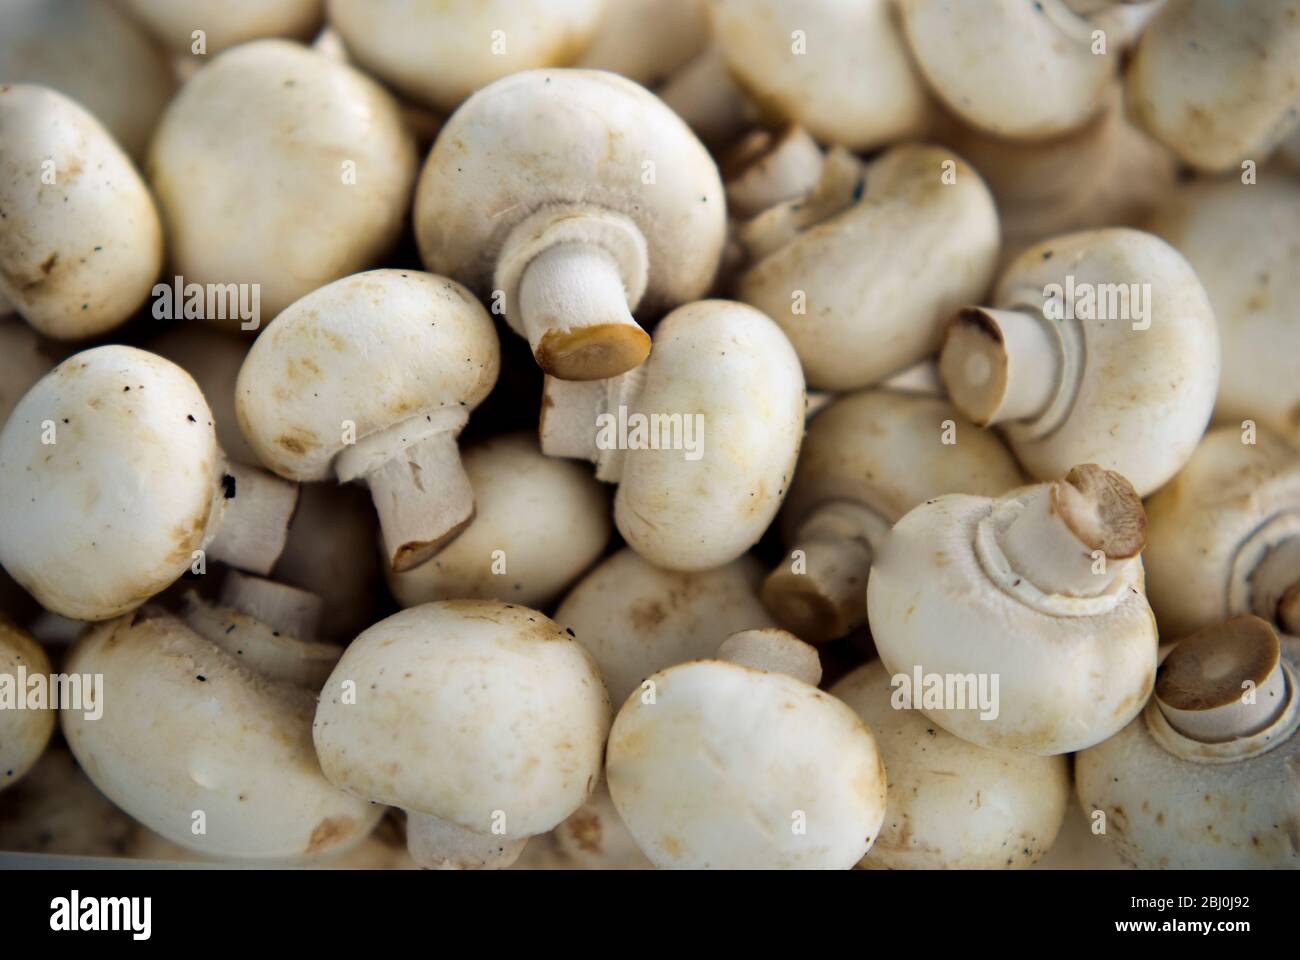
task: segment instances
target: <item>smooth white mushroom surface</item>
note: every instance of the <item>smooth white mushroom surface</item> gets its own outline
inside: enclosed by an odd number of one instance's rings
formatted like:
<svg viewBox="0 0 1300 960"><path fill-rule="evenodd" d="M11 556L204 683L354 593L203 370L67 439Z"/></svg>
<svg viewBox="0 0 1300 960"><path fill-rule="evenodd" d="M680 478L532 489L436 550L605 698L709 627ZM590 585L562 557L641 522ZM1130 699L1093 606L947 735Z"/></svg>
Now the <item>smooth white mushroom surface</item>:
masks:
<svg viewBox="0 0 1300 960"><path fill-rule="evenodd" d="M246 285L246 303L257 292L258 316L231 317L232 309L203 311L205 319L248 331L264 325L289 304L327 282L373 265L396 244L409 203L416 162L414 146L393 96L359 71L288 41L265 40L244 44L208 61L182 88L165 112L152 142L146 169L166 224L171 265L187 284Z"/></svg>
<svg viewBox="0 0 1300 960"><path fill-rule="evenodd" d="M108 331L124 322L144 303L161 269L164 242L158 212L149 191L131 161L100 122L77 103L52 89L28 84L0 84L0 244L0 290L29 324L45 335L61 339L81 339Z"/></svg>
<svg viewBox="0 0 1300 960"><path fill-rule="evenodd" d="M1245 616L1216 625L1180 642L1163 662L1152 699L1144 711L1117 735L1079 754L1076 760L1077 795L1085 813L1105 824L1104 838L1124 861L1142 869L1300 869L1300 850L1297 846L1296 770L1300 765L1300 697L1295 660L1283 654L1275 631L1261 619Z"/></svg>
<svg viewBox="0 0 1300 960"><path fill-rule="evenodd" d="M1026 753L985 749L958 738L931 722L920 710L898 707L902 682L890 674L881 661L875 660L842 677L829 691L856 711L873 732L882 755L888 783L885 817L879 837L859 866L869 869L980 869L1028 867L1042 857L1055 841L1071 798L1069 763L1064 756L1041 757Z"/></svg>
<svg viewBox="0 0 1300 960"><path fill-rule="evenodd" d="M782 624L810 643L842 637L866 621L865 587L872 556L891 525L922 501L951 492L995 497L1024 482L1019 466L999 439L975 427L942 398L888 390L867 390L834 398L810 424L790 491L782 508L779 525L789 551L764 582L763 601Z"/></svg>
<svg viewBox="0 0 1300 960"><path fill-rule="evenodd" d="M685 661L711 656L717 649L718 637L749 629L776 625L758 597L763 568L751 555L707 571L687 573L656 568L631 549L623 549L601 562L572 589L555 612L555 621L568 628L595 658L616 708L652 673Z"/></svg>
<svg viewBox="0 0 1300 960"><path fill-rule="evenodd" d="M47 682L51 671L50 660L40 645L31 635L0 613L0 793L19 782L36 763L45 749L54 728L57 709ZM33 689L27 682L37 678L45 685L41 703L30 700Z"/></svg>
<svg viewBox="0 0 1300 960"><path fill-rule="evenodd" d="M601 555L612 531L607 490L579 465L543 456L534 435L518 433L495 437L465 449L463 456L465 471L474 494L476 516L466 530L434 558L401 574L386 571L390 588L401 606L407 607L436 600L459 599L497 599L540 608L548 606Z"/></svg>
<svg viewBox="0 0 1300 960"><path fill-rule="evenodd" d="M739 234L752 260L737 282L737 297L770 315L791 338L810 386L840 392L872 385L937 351L946 321L963 302L982 295L993 277L999 242L997 214L992 197L978 173L956 155L935 146L907 145L890 150L865 166L843 150L828 155L802 194L788 199L776 194L771 205L741 226Z"/></svg>
<svg viewBox="0 0 1300 960"><path fill-rule="evenodd" d="M613 802L643 852L658 867L684 869L849 869L867 852L879 833L885 810L885 769L873 733L846 704L795 677L723 660L702 660L676 666L650 676L647 690L626 700L610 731L606 773Z"/></svg>
<svg viewBox="0 0 1300 960"><path fill-rule="evenodd" d="M127 10L162 43L175 53L189 53L198 56L215 54L233 46L266 37L309 38L321 21L323 0L120 0Z"/></svg>
<svg viewBox="0 0 1300 960"><path fill-rule="evenodd" d="M435 554L466 527L473 515L473 494L460 462L456 441L471 412L491 391L499 370L499 341L488 313L466 288L451 280L417 271L377 270L346 277L313 292L286 309L252 345L236 386L236 410L241 429L262 463L283 477L304 481L365 479L377 509L388 561L396 570L410 569Z"/></svg>
<svg viewBox="0 0 1300 960"><path fill-rule="evenodd" d="M1024 468L1041 481L1061 476L1075 464L1093 462L1122 474L1143 497L1160 488L1187 462L1211 417L1220 369L1219 337L1211 304L1191 265L1173 247L1154 235L1132 229L1110 228L1071 234L1045 241L1023 252L1001 276L990 307L962 309L949 326L940 359L940 373L953 403L980 426L997 424Z"/></svg>
<svg viewBox="0 0 1300 960"><path fill-rule="evenodd" d="M408 842L413 857L423 866L509 866L529 836L553 829L586 801L599 777L610 712L608 696L592 657L555 622L529 608L492 601L463 600L414 606L380 622L354 639L323 689L314 726L316 749L327 778L349 793L408 811Z"/></svg>
<svg viewBox="0 0 1300 960"><path fill-rule="evenodd" d="M66 666L70 671L103 676L104 701L100 718L66 706L60 713L63 733L82 768L101 791L125 811L175 844L216 859L279 861L319 857L358 844L374 827L383 810L336 788L323 777L311 740L311 720L315 706L313 691L259 674L234 651L210 642L173 617L159 613L134 614L96 626L73 649Z"/></svg>
<svg viewBox="0 0 1300 960"><path fill-rule="evenodd" d="M97 0L9 0L0 7L0 82L33 83L51 87L81 104L103 124L132 159L142 160L156 121L174 91L175 83L168 57L138 25L114 3Z"/></svg>
<svg viewBox="0 0 1300 960"><path fill-rule="evenodd" d="M212 415L197 385L182 369L160 357L135 348L113 345L83 351L64 361L31 388L14 409L0 434L0 564L47 609L74 619L103 620L135 608L191 570L205 569L207 561L222 561L257 572L268 573L283 549L285 530L296 501L296 488L257 470L228 463L217 442Z"/></svg>
<svg viewBox="0 0 1300 960"><path fill-rule="evenodd" d="M619 485L614 500L615 523L628 544L656 565L681 570L707 570L735 560L757 542L775 515L792 478L804 427L806 403L799 360L777 324L747 305L724 301L700 301L674 310L658 327L655 351L644 365L617 379L576 384L548 377L543 398L541 445L547 455L589 459L597 464L596 477Z"/></svg>
<svg viewBox="0 0 1300 960"><path fill-rule="evenodd" d="M654 89L702 53L711 40L708 0L606 0L604 11L591 42L575 65L587 69L609 70Z"/></svg>
<svg viewBox="0 0 1300 960"><path fill-rule="evenodd" d="M591 70L532 70L501 79L470 97L446 123L421 172L414 208L414 228L422 258L429 270L459 279L493 300L514 330L527 338L540 367L554 376L578 381L605 378L630 370L646 358L651 340L632 315L645 319L705 294L713 278L722 249L726 222L723 192L715 162L683 121L649 91L619 76Z"/></svg>
<svg viewBox="0 0 1300 960"><path fill-rule="evenodd" d="M1145 542L1145 518L1136 492L1121 476L1093 465L1082 465L1061 481L1018 489L996 499L951 494L931 500L909 512L893 528L873 560L867 594L868 618L880 659L893 674L907 675L924 714L948 732L979 746L1048 755L1070 752L1095 744L1121 729L1143 707L1154 682L1157 646L1156 623L1143 591L1140 552Z"/></svg>
<svg viewBox="0 0 1300 960"><path fill-rule="evenodd" d="M434 4L412 4L405 0L328 0L329 23L342 39L351 57L362 67L409 98L448 113L469 95L505 75L542 67L564 67L576 62L597 34L607 10L623 5L627 0L455 0Z"/></svg>

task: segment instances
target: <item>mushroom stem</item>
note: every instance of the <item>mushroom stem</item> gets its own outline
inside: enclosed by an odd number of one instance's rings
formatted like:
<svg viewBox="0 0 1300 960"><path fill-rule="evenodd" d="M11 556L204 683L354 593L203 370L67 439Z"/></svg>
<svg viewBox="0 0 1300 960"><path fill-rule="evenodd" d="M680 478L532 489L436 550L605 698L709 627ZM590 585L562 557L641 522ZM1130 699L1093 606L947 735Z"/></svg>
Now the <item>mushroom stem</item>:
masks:
<svg viewBox="0 0 1300 960"><path fill-rule="evenodd" d="M439 414L402 423L361 440L338 456L335 471L341 483L364 476L378 515L386 554L394 572L404 572L428 560L454 540L472 521L474 513L473 492L460 460L457 438L468 417L461 408L447 408Z"/></svg>
<svg viewBox="0 0 1300 960"><path fill-rule="evenodd" d="M518 859L529 840L474 832L442 819L407 810L407 846L412 859L420 866L427 869L502 869L508 867Z"/></svg>
<svg viewBox="0 0 1300 960"><path fill-rule="evenodd" d="M1253 735L1272 725L1285 710L1288 695L1278 636L1268 622L1246 614L1206 629L1178 643L1163 662L1156 681L1155 694L1158 708L1172 727L1186 737L1205 743L1219 743Z"/></svg>
<svg viewBox="0 0 1300 960"><path fill-rule="evenodd" d="M1267 553L1250 576L1252 613L1268 621L1274 622L1288 634L1300 634L1300 546L1300 536L1294 536L1280 542Z"/></svg>
<svg viewBox="0 0 1300 960"><path fill-rule="evenodd" d="M865 594L868 575L874 552L873 545L889 528L888 522L872 509L856 503L840 501L821 505L800 526L795 547L788 558L767 576L762 589L762 600L780 624L812 643L817 644L846 635L866 620Z"/></svg>
<svg viewBox="0 0 1300 960"><path fill-rule="evenodd" d="M278 631L301 640L312 640L316 635L323 606L323 600L313 593L260 577L247 576L231 570L222 585L220 600L222 604L240 611Z"/></svg>
<svg viewBox="0 0 1300 960"><path fill-rule="evenodd" d="M610 415L618 422L620 408L632 407L644 384L645 368L640 367L622 375L599 381L569 381L547 376L544 381L542 411L539 427L541 451L547 456L586 460L596 464L596 476L600 481L615 483L621 479L623 454L617 443L602 446L601 416Z"/></svg>
<svg viewBox="0 0 1300 960"><path fill-rule="evenodd" d="M718 659L768 672L784 674L816 687L821 678L822 670L816 649L785 630L773 628L740 631L729 636L720 646L717 653Z"/></svg>
<svg viewBox="0 0 1300 960"><path fill-rule="evenodd" d="M597 244L573 241L558 243L539 253L524 270L519 285L519 313L535 359L546 373L565 380L588 381L613 377L641 364L649 353L651 340L632 316L620 269L614 257Z"/></svg>
<svg viewBox="0 0 1300 960"><path fill-rule="evenodd" d="M278 478L263 470L235 463L227 463L216 533L206 550L210 559L261 575L269 574L283 551L287 540L288 527L296 506L299 492L297 485Z"/></svg>
<svg viewBox="0 0 1300 960"><path fill-rule="evenodd" d="M1047 411L1059 388L1063 366L1060 344L1044 318L1025 311L975 307L962 310L950 325L940 356L939 373L952 401L969 419L981 426L1037 418Z"/></svg>
<svg viewBox="0 0 1300 960"><path fill-rule="evenodd" d="M800 127L788 126L779 135L763 129L754 131L744 138L723 162L729 213L740 218L749 218L778 203L806 196L815 188L823 172L824 156L814 140Z"/></svg>
<svg viewBox="0 0 1300 960"><path fill-rule="evenodd" d="M1146 520L1141 501L1127 480L1118 474L1088 463L1074 468L1064 480L1036 486L1027 493L1023 508L1003 533L999 544L1012 568L1044 593L1078 597L1095 597L1108 588L1146 545Z"/></svg>

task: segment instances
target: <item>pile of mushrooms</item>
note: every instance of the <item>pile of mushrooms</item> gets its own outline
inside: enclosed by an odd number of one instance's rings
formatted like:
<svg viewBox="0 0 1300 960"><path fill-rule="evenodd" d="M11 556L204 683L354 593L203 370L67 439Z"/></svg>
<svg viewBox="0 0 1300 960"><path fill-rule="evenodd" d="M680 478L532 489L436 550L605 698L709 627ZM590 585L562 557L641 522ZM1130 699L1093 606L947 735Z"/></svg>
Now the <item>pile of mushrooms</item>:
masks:
<svg viewBox="0 0 1300 960"><path fill-rule="evenodd" d="M1300 376L1300 0L107 0L7 0L0 8L0 855L349 868L583 870L742 869L1300 868Z"/></svg>

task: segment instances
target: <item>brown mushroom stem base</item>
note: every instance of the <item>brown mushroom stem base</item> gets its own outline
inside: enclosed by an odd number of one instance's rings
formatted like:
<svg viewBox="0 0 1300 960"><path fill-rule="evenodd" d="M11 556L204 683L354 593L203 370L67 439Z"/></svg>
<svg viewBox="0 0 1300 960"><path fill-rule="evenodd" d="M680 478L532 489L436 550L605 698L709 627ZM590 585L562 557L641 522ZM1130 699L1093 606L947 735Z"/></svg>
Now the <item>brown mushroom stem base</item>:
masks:
<svg viewBox="0 0 1300 960"><path fill-rule="evenodd" d="M535 358L545 372L560 379L584 381L604 379L621 374L641 364L649 354L650 338L632 316L619 266L611 255L595 244L567 241L550 247L536 256L525 269L519 285L519 313Z"/></svg>
<svg viewBox="0 0 1300 960"><path fill-rule="evenodd" d="M768 672L785 674L815 687L821 680L822 670L816 649L785 630L767 628L742 631L733 634L722 643L717 652L718 659Z"/></svg>
<svg viewBox="0 0 1300 960"><path fill-rule="evenodd" d="M236 609L284 634L304 640L310 640L316 636L323 605L322 599L313 593L260 577L249 577L232 570L223 582L220 598L222 604Z"/></svg>
<svg viewBox="0 0 1300 960"><path fill-rule="evenodd" d="M529 840L474 832L439 818L407 811L407 834L408 852L418 865L427 869L502 869L508 867L518 859Z"/></svg>
<svg viewBox="0 0 1300 960"><path fill-rule="evenodd" d="M473 491L461 463L456 434L437 431L404 448L365 475L378 516L386 554L394 572L403 572L424 563L443 549L470 524L474 515Z"/></svg>
<svg viewBox="0 0 1300 960"><path fill-rule="evenodd" d="M268 575L284 550L290 522L297 504L298 486L256 468L230 462L221 491L216 535L206 549L209 559L260 575Z"/></svg>
<svg viewBox="0 0 1300 960"><path fill-rule="evenodd" d="M1169 724L1182 735L1203 743L1220 743L1250 736L1269 727L1282 715L1288 702L1287 684L1281 661L1281 650L1277 635L1267 622L1255 616L1241 616L1197 633L1176 645L1160 668L1155 689L1157 705Z"/></svg>
<svg viewBox="0 0 1300 960"><path fill-rule="evenodd" d="M1042 318L1026 312L978 307L963 309L949 327L940 357L939 372L951 400L967 417L980 426L1035 419L1047 410L1059 388L1062 366L1059 346Z"/></svg>
<svg viewBox="0 0 1300 960"><path fill-rule="evenodd" d="M1077 597L1093 597L1103 593L1132 562L1145 544L1145 514L1136 493L1123 477L1090 464L1074 468L1065 480L1037 486L1027 493L1023 508L1004 533L999 544L1012 568L1044 593Z"/></svg>
<svg viewBox="0 0 1300 960"><path fill-rule="evenodd" d="M1300 535L1282 541L1269 550L1250 577L1252 612L1265 620L1276 623L1285 632L1294 635L1300 634Z"/></svg>

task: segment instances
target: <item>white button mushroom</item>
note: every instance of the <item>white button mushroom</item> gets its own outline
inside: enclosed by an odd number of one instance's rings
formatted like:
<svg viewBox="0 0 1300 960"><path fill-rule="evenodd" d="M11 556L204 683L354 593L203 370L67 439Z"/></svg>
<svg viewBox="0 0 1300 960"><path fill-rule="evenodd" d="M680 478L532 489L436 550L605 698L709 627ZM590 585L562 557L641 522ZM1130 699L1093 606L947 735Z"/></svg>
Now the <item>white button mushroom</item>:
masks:
<svg viewBox="0 0 1300 960"><path fill-rule="evenodd" d="M606 783L602 781L594 790L589 801L557 827L551 835L557 857L562 866L575 869L606 869L623 870L652 868L653 864L642 852L616 809Z"/></svg>
<svg viewBox="0 0 1300 960"><path fill-rule="evenodd" d="M252 346L238 378L236 403L241 429L263 464L282 476L301 481L365 479L378 512L387 558L395 570L408 570L437 553L472 520L473 492L460 462L457 439L470 413L491 391L499 370L499 344L491 318L471 293L454 281L416 271L378 270L343 278L304 296L277 317Z"/></svg>
<svg viewBox="0 0 1300 960"><path fill-rule="evenodd" d="M1209 172L1227 172L1248 159L1260 164L1300 121L1300 1L1279 0L1263 3L1225 3L1220 0L1170 0L1144 31L1127 74L1128 101L1136 119L1190 165Z"/></svg>
<svg viewBox="0 0 1300 960"><path fill-rule="evenodd" d="M534 610L497 601L438 602L407 609L371 627L352 642L322 692L314 726L315 743L325 775L340 788L374 801L400 807L408 812L408 846L415 861L425 867L505 867L518 857L528 837L552 829L586 801L599 776L610 711L607 694L591 656L557 624Z"/></svg>
<svg viewBox="0 0 1300 960"><path fill-rule="evenodd" d="M64 339L87 338L120 325L145 301L161 268L163 237L158 214L148 190L128 157L95 118L66 96L42 87L18 84L0 86L0 242L0 289L32 327L48 336Z"/></svg>
<svg viewBox="0 0 1300 960"><path fill-rule="evenodd" d="M70 653L68 671L103 675L103 715L97 718L67 707L61 710L62 730L79 763L100 790L129 814L177 845L219 859L279 861L320 857L358 844L372 830L383 811L334 787L321 774L311 739L314 692L260 673L241 655L233 635L219 646L167 614L134 614L93 627Z"/></svg>
<svg viewBox="0 0 1300 960"><path fill-rule="evenodd" d="M316 287L375 264L397 241L408 204L416 165L414 147L395 100L379 85L352 68L286 41L265 40L247 44L215 58L184 85L163 116L150 150L147 170L167 226L173 265L187 284L256 284L261 312L273 316ZM222 313L217 319L233 327L246 322Z"/></svg>
<svg viewBox="0 0 1300 960"><path fill-rule="evenodd" d="M37 83L57 90L80 103L100 120L129 155L141 160L157 120L175 88L170 61L134 21L113 3L96 0L9 0L0 7L0 82Z"/></svg>
<svg viewBox="0 0 1300 960"><path fill-rule="evenodd" d="M1096 115L1116 70L1120 48L1107 45L1104 13L1093 20L1079 12L1098 5L1084 0L986 0L977 4L961 0L900 0L903 27L919 67L937 96L966 122L989 133L1014 140L1044 140L1075 130Z"/></svg>
<svg viewBox="0 0 1300 960"><path fill-rule="evenodd" d="M548 378L544 394L541 430L542 451L548 455L583 458L597 463L596 478L620 484L615 499L615 523L628 544L656 565L679 570L706 570L735 560L758 541L774 517L792 477L804 426L805 404L803 379L796 354L776 323L748 306L724 301L703 301L680 307L660 323L652 357L637 370L607 381L575 383Z"/></svg>
<svg viewBox="0 0 1300 960"><path fill-rule="evenodd" d="M215 54L230 47L263 37L286 37L306 40L314 32L322 18L322 0L121 0L132 14L163 43L175 53Z"/></svg>
<svg viewBox="0 0 1300 960"><path fill-rule="evenodd" d="M653 89L702 53L711 39L707 0L613 0L607 3L592 41L575 65L585 69L610 70Z"/></svg>
<svg viewBox="0 0 1300 960"><path fill-rule="evenodd" d="M1064 756L1041 757L1025 753L984 749L953 736L899 699L902 686L877 659L851 672L831 687L829 692L855 710L873 732L883 757L888 783L885 818L878 838L860 865L866 868L901 869L978 869L1026 867L1036 862L1055 841L1071 798L1069 762Z"/></svg>
<svg viewBox="0 0 1300 960"><path fill-rule="evenodd" d="M45 703L30 702L29 680L37 678L48 682L51 672L51 664L43 649L31 635L0 613L0 792L17 783L36 763L49 741L54 728L57 703L50 701L48 684L43 685L48 694Z"/></svg>
<svg viewBox="0 0 1300 960"><path fill-rule="evenodd" d="M1190 457L1211 416L1219 373L1219 337L1208 298L1187 261L1163 240L1140 231L1116 228L1070 234L1045 241L1024 252L1003 274L994 297L995 306L963 309L950 325L940 358L940 373L954 404L979 426L998 424L1026 471L1041 480L1063 475L1074 463L1094 462L1123 474L1143 497L1167 482Z"/></svg>
<svg viewBox="0 0 1300 960"><path fill-rule="evenodd" d="M725 203L716 165L689 128L656 97L622 77L596 71L540 70L510 76L479 91L447 121L426 163L417 190L413 221L421 254L429 270L457 278L491 296L514 330L527 338L539 365L550 375L574 381L613 377L643 362L651 340L632 317L632 310L650 315L704 295L717 268L725 234Z"/></svg>
<svg viewBox="0 0 1300 960"><path fill-rule="evenodd" d="M463 465L474 495L475 517L467 529L433 559L404 573L388 573L388 583L396 600L404 607L445 599L497 599L537 608L548 606L601 555L611 533L607 490L577 465L541 455L534 435L517 433L488 440L464 450Z"/></svg>
<svg viewBox="0 0 1300 960"><path fill-rule="evenodd" d="M751 555L711 570L690 574L656 568L630 549L624 549L604 560L578 583L556 610L555 620L570 630L595 658L614 704L620 705L648 675L678 663L710 656L717 650L717 637L752 628L764 628L776 625L758 597L763 569Z"/></svg>
<svg viewBox="0 0 1300 960"><path fill-rule="evenodd" d="M450 3L412 4L406 0L328 0L329 24L339 33L356 63L407 97L446 113L475 91L508 74L543 67L563 67L573 63L593 40L607 6L622 5L627 0L454 0Z"/></svg>
<svg viewBox="0 0 1300 960"><path fill-rule="evenodd" d="M1105 815L1105 837L1124 860L1144 869L1300 868L1296 779L1300 764L1300 689L1295 662L1284 656L1275 631L1261 619L1245 615L1211 627L1177 644L1161 666L1154 694L1145 711L1116 736L1079 754L1076 760L1077 793L1086 813Z"/></svg>
<svg viewBox="0 0 1300 960"><path fill-rule="evenodd" d="M935 695L937 703L913 693L924 714L949 732L979 746L1049 755L1079 750L1117 732L1142 708L1154 681L1157 646L1155 621L1142 590L1141 552L1146 534L1142 503L1124 477L1091 464L1074 468L1064 480L1020 489L995 500L961 495L946 495L915 508L898 522L875 555L867 599L869 621L880 658L893 674L904 674Z"/></svg>
<svg viewBox="0 0 1300 960"><path fill-rule="evenodd" d="M806 127L818 140L862 151L921 134L932 116L932 104L909 54L890 0L861 0L848 4L835 0L804 0L798 4L782 0L711 0L714 34L730 69L748 95L772 118Z"/></svg>
<svg viewBox="0 0 1300 960"><path fill-rule="evenodd" d="M1236 178L1190 185L1176 192L1155 214L1148 226L1186 255L1206 290L1217 320L1222 352L1222 372L1215 409L1216 419L1237 424L1247 418L1300 442L1300 382L1295 375L1296 356L1300 354L1300 328L1293 308L1300 297L1300 272L1297 268L1297 253L1300 249L1300 185L1279 176L1265 174L1259 182L1246 185Z"/></svg>
<svg viewBox="0 0 1300 960"><path fill-rule="evenodd" d="M873 552L894 522L923 501L950 492L994 497L1024 482L1018 466L1001 441L977 429L941 398L872 389L835 399L811 423L780 521L783 538L793 548L763 583L763 600L782 625L813 644L844 636L866 621L865 589Z"/></svg>
<svg viewBox="0 0 1300 960"><path fill-rule="evenodd" d="M831 152L822 163L805 166L804 183L816 185L793 198L783 199L784 190L768 196L769 207L739 228L739 235L754 261L738 280L737 297L761 309L780 324L796 348L810 386L839 391L867 387L938 350L945 321L960 304L985 293L996 266L999 225L993 199L977 173L957 156L940 148L910 145L892 149L865 167L846 151ZM798 149L798 139L786 139L773 147L778 153ZM775 163L760 157L752 162Z"/></svg>
<svg viewBox="0 0 1300 960"><path fill-rule="evenodd" d="M782 630L759 630L733 635L718 652L718 659L681 664L649 677L647 693L629 698L614 721L608 745L607 776L613 802L644 853L660 868L713 869L848 869L870 849L881 827L886 803L885 769L871 731L847 705L814 687L821 673L816 651Z"/></svg>
<svg viewBox="0 0 1300 960"><path fill-rule="evenodd" d="M1209 431L1182 472L1148 502L1150 544L1146 554L1147 587L1162 630L1176 638L1211 626L1231 616L1250 613L1276 625L1281 632L1300 637L1300 454L1265 429L1249 435L1232 426Z"/></svg>
<svg viewBox="0 0 1300 960"><path fill-rule="evenodd" d="M296 488L256 469L227 463L216 439L211 413L195 382L177 366L144 350L114 345L81 352L60 364L25 394L0 433L0 564L49 610L75 619L102 620L135 608L195 567L212 559L263 574L271 569L284 545L285 531L296 500Z"/></svg>

